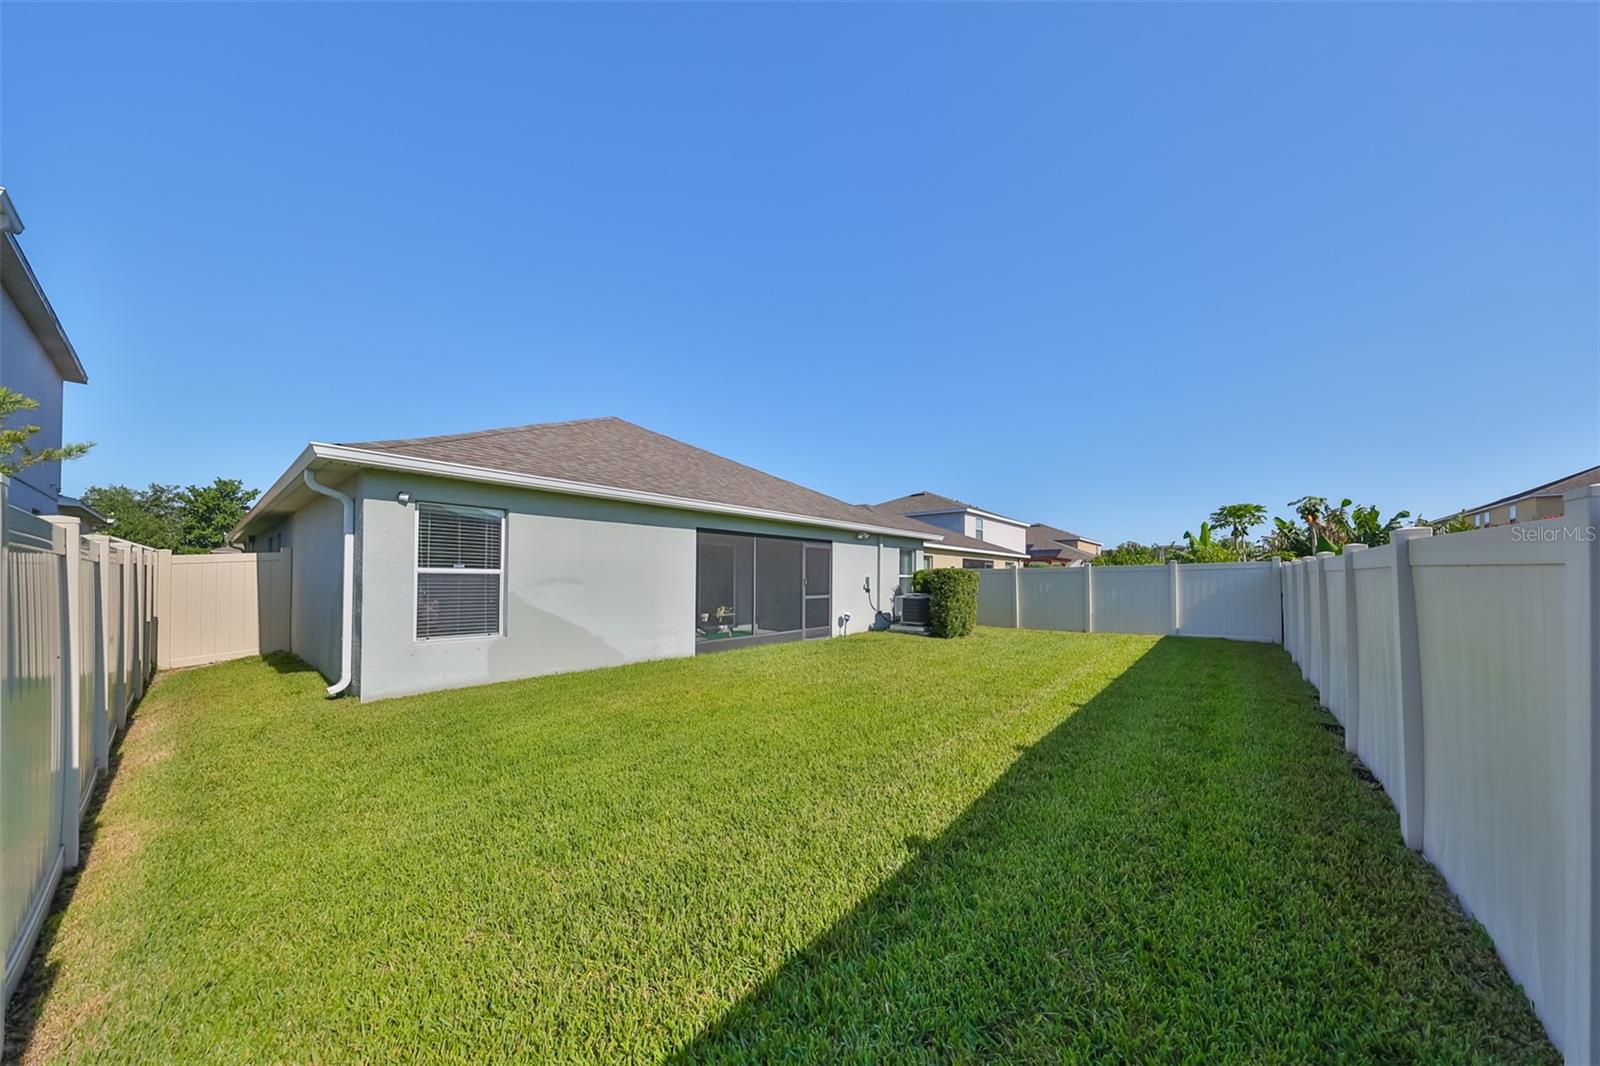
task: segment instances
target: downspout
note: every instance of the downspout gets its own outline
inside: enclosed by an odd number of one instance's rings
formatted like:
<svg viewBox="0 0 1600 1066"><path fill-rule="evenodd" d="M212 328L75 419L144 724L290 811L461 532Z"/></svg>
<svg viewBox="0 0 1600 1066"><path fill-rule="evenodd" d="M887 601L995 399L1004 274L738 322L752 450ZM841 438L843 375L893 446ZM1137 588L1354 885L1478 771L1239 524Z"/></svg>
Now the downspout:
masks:
<svg viewBox="0 0 1600 1066"><path fill-rule="evenodd" d="M342 508L343 530L343 559L341 633L341 673L339 679L326 689L328 696L337 696L348 688L352 680L353 642L353 581L354 559L353 501L345 494L320 483L308 467L303 474L305 485L314 491L339 501Z"/></svg>

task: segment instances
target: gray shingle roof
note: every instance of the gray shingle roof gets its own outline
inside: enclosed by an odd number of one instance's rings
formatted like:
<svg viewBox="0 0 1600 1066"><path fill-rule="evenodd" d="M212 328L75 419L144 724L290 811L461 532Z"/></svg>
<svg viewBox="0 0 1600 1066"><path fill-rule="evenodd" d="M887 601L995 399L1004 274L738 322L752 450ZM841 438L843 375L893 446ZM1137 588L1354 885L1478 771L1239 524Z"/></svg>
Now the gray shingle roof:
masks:
<svg viewBox="0 0 1600 1066"><path fill-rule="evenodd" d="M873 507L853 505L617 418L608 417L486 430L452 435L349 443L346 447L704 502L763 510L840 522L906 530L914 536L926 537L928 526Z"/></svg>
<svg viewBox="0 0 1600 1066"><path fill-rule="evenodd" d="M890 511L899 514L926 513L955 510L982 510L962 501L929 492L922 491L872 505L881 510Z"/></svg>
<svg viewBox="0 0 1600 1066"><path fill-rule="evenodd" d="M1075 533L1040 523L1036 523L1029 526L1027 533L1027 544L1030 555L1054 551L1059 548L1068 548L1085 558L1090 558L1075 547L1073 542L1086 540L1090 543L1099 543Z"/></svg>
<svg viewBox="0 0 1600 1066"><path fill-rule="evenodd" d="M984 510L955 499L928 492L918 492L870 506L877 510L906 516L911 523L943 538L941 547L983 551L1025 558L1025 554L994 543L975 538L909 517L914 514L956 510Z"/></svg>

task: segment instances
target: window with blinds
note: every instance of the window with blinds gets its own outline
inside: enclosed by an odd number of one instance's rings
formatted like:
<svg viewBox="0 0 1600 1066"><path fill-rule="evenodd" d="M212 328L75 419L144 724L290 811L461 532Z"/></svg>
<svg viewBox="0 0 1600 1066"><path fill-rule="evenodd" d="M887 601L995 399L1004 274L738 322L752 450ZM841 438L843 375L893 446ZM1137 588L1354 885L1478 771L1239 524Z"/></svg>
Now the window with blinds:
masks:
<svg viewBox="0 0 1600 1066"><path fill-rule="evenodd" d="M419 502L417 514L416 636L418 640L456 637L497 635L501 632L504 517L503 511Z"/></svg>

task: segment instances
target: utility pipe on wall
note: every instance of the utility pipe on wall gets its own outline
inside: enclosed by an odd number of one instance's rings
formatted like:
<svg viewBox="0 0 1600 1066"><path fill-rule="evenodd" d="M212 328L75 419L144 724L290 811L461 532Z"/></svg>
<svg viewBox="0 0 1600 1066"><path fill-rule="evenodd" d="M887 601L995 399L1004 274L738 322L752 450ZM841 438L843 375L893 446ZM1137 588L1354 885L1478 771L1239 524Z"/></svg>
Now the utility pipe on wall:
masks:
<svg viewBox="0 0 1600 1066"><path fill-rule="evenodd" d="M353 502L348 495L320 483L308 467L303 475L306 486L316 492L339 501L342 508L343 530L343 557L341 635L341 671L339 679L325 690L330 697L339 695L347 689L352 680L353 642L353 580L354 558Z"/></svg>

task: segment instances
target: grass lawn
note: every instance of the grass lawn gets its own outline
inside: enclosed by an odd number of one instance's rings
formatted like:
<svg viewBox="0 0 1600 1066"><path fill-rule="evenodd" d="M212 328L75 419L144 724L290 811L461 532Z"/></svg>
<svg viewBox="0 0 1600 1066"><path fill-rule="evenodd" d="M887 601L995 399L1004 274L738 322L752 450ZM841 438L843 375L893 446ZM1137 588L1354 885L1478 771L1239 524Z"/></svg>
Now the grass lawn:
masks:
<svg viewBox="0 0 1600 1066"><path fill-rule="evenodd" d="M1393 807L1352 771L1339 738L1280 648L1219 641L983 630L961 642L877 634L612 669L368 704L324 701L319 677L290 660L235 662L163 678L140 707L94 830L91 855L8 1017L9 1050L33 1061L314 1061L404 1059L820 1059L1556 1060L1527 1002L1431 868L1401 845Z"/></svg>

